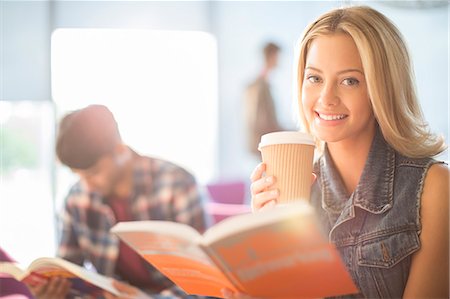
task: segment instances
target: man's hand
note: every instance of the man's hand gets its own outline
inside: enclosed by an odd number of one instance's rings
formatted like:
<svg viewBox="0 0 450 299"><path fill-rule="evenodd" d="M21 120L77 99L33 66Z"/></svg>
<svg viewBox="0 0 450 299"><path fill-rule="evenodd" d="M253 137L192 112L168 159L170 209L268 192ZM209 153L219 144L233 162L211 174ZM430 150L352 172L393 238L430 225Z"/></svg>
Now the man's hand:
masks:
<svg viewBox="0 0 450 299"><path fill-rule="evenodd" d="M236 293L226 288L221 290L222 292L223 297L226 299L260 299L262 298L257 298L246 295L242 293Z"/></svg>
<svg viewBox="0 0 450 299"><path fill-rule="evenodd" d="M128 284L123 283L116 280L113 281L113 286L120 292L120 296L116 296L110 293L105 291L104 293L105 299L148 299L152 298L150 297L141 291L139 289Z"/></svg>
<svg viewBox="0 0 450 299"><path fill-rule="evenodd" d="M51 277L50 279L41 281L39 284L31 286L32 285L27 285L33 295L34 296L39 299L58 299L65 298L70 290L71 284L69 280L61 277Z"/></svg>

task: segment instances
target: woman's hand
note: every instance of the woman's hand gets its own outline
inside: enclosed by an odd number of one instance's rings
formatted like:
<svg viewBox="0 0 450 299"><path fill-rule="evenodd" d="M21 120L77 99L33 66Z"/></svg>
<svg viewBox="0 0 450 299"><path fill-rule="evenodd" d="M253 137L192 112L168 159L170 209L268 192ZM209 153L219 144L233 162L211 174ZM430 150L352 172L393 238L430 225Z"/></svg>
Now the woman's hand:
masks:
<svg viewBox="0 0 450 299"><path fill-rule="evenodd" d="M113 286L120 292L120 296L117 296L105 291L103 296L107 299L150 299L150 297L141 291L139 289L128 284L123 283L116 280L113 280Z"/></svg>
<svg viewBox="0 0 450 299"><path fill-rule="evenodd" d="M255 169L252 174L250 178L252 183L251 186L251 194L252 198L251 202L253 211L258 211L262 209L273 207L277 202L279 195L279 190L273 187L277 179L273 176L263 176L266 169L266 163L260 163Z"/></svg>
<svg viewBox="0 0 450 299"><path fill-rule="evenodd" d="M279 196L279 190L273 187L276 182L276 178L273 176L264 176L264 172L266 171L266 163L260 163L255 169L252 174L250 178L252 183L251 186L251 193L252 199L251 203L253 212L268 208L274 207L277 203ZM311 185L316 179L316 175L312 172Z"/></svg>

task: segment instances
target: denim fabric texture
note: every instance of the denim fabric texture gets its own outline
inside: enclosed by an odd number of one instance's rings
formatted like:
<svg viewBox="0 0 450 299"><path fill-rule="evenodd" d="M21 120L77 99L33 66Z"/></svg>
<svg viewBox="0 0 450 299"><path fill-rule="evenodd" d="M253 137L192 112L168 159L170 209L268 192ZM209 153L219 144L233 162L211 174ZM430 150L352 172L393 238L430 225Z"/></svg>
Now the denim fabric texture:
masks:
<svg viewBox="0 0 450 299"><path fill-rule="evenodd" d="M402 298L410 270L412 254L420 249L419 235L421 231L420 213L420 201L425 176L431 165L439 162L431 158L416 159L403 156L397 152L386 143L379 129L377 129L361 178L354 192L349 196L326 148L323 155L316 162L314 168L317 179L312 187L311 202L315 208L323 225L324 233L329 236L329 241L336 245L347 268L360 292L343 298Z"/></svg>

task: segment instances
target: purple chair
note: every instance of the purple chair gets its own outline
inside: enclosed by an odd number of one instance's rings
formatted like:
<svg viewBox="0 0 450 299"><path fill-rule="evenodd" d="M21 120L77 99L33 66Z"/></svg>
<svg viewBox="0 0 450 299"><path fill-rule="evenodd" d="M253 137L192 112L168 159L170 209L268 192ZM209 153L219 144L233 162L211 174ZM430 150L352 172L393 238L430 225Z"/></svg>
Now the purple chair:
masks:
<svg viewBox="0 0 450 299"><path fill-rule="evenodd" d="M206 185L210 199L206 205L207 212L212 216L213 224L214 224L234 215L252 212L249 206L245 204L246 186L245 181L223 181L221 182L217 182L211 183Z"/></svg>
<svg viewBox="0 0 450 299"><path fill-rule="evenodd" d="M26 285L12 278L2 274L0 274L0 298L5 299L19 299L34 298L26 286ZM9 257L5 251L0 248L0 261L15 261Z"/></svg>
<svg viewBox="0 0 450 299"><path fill-rule="evenodd" d="M244 181L235 180L237 181L221 181L207 184L207 189L210 195L212 201L217 203L232 204L244 204L245 199L245 195L246 185Z"/></svg>

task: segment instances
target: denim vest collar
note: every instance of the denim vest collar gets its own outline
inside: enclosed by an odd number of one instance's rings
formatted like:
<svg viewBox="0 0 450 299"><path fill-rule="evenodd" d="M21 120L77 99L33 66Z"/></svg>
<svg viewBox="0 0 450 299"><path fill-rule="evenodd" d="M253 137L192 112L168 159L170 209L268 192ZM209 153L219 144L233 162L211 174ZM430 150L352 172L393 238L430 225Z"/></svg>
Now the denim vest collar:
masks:
<svg viewBox="0 0 450 299"><path fill-rule="evenodd" d="M354 217L354 207L358 207L374 214L379 214L383 213L391 208L393 204L393 185L395 166L395 152L385 141L378 127L377 129L361 177L354 192L348 197L342 180L332 160L327 147L325 149L324 154L319 164L320 167L322 196L322 206L328 213L337 217L334 227L335 226Z"/></svg>

